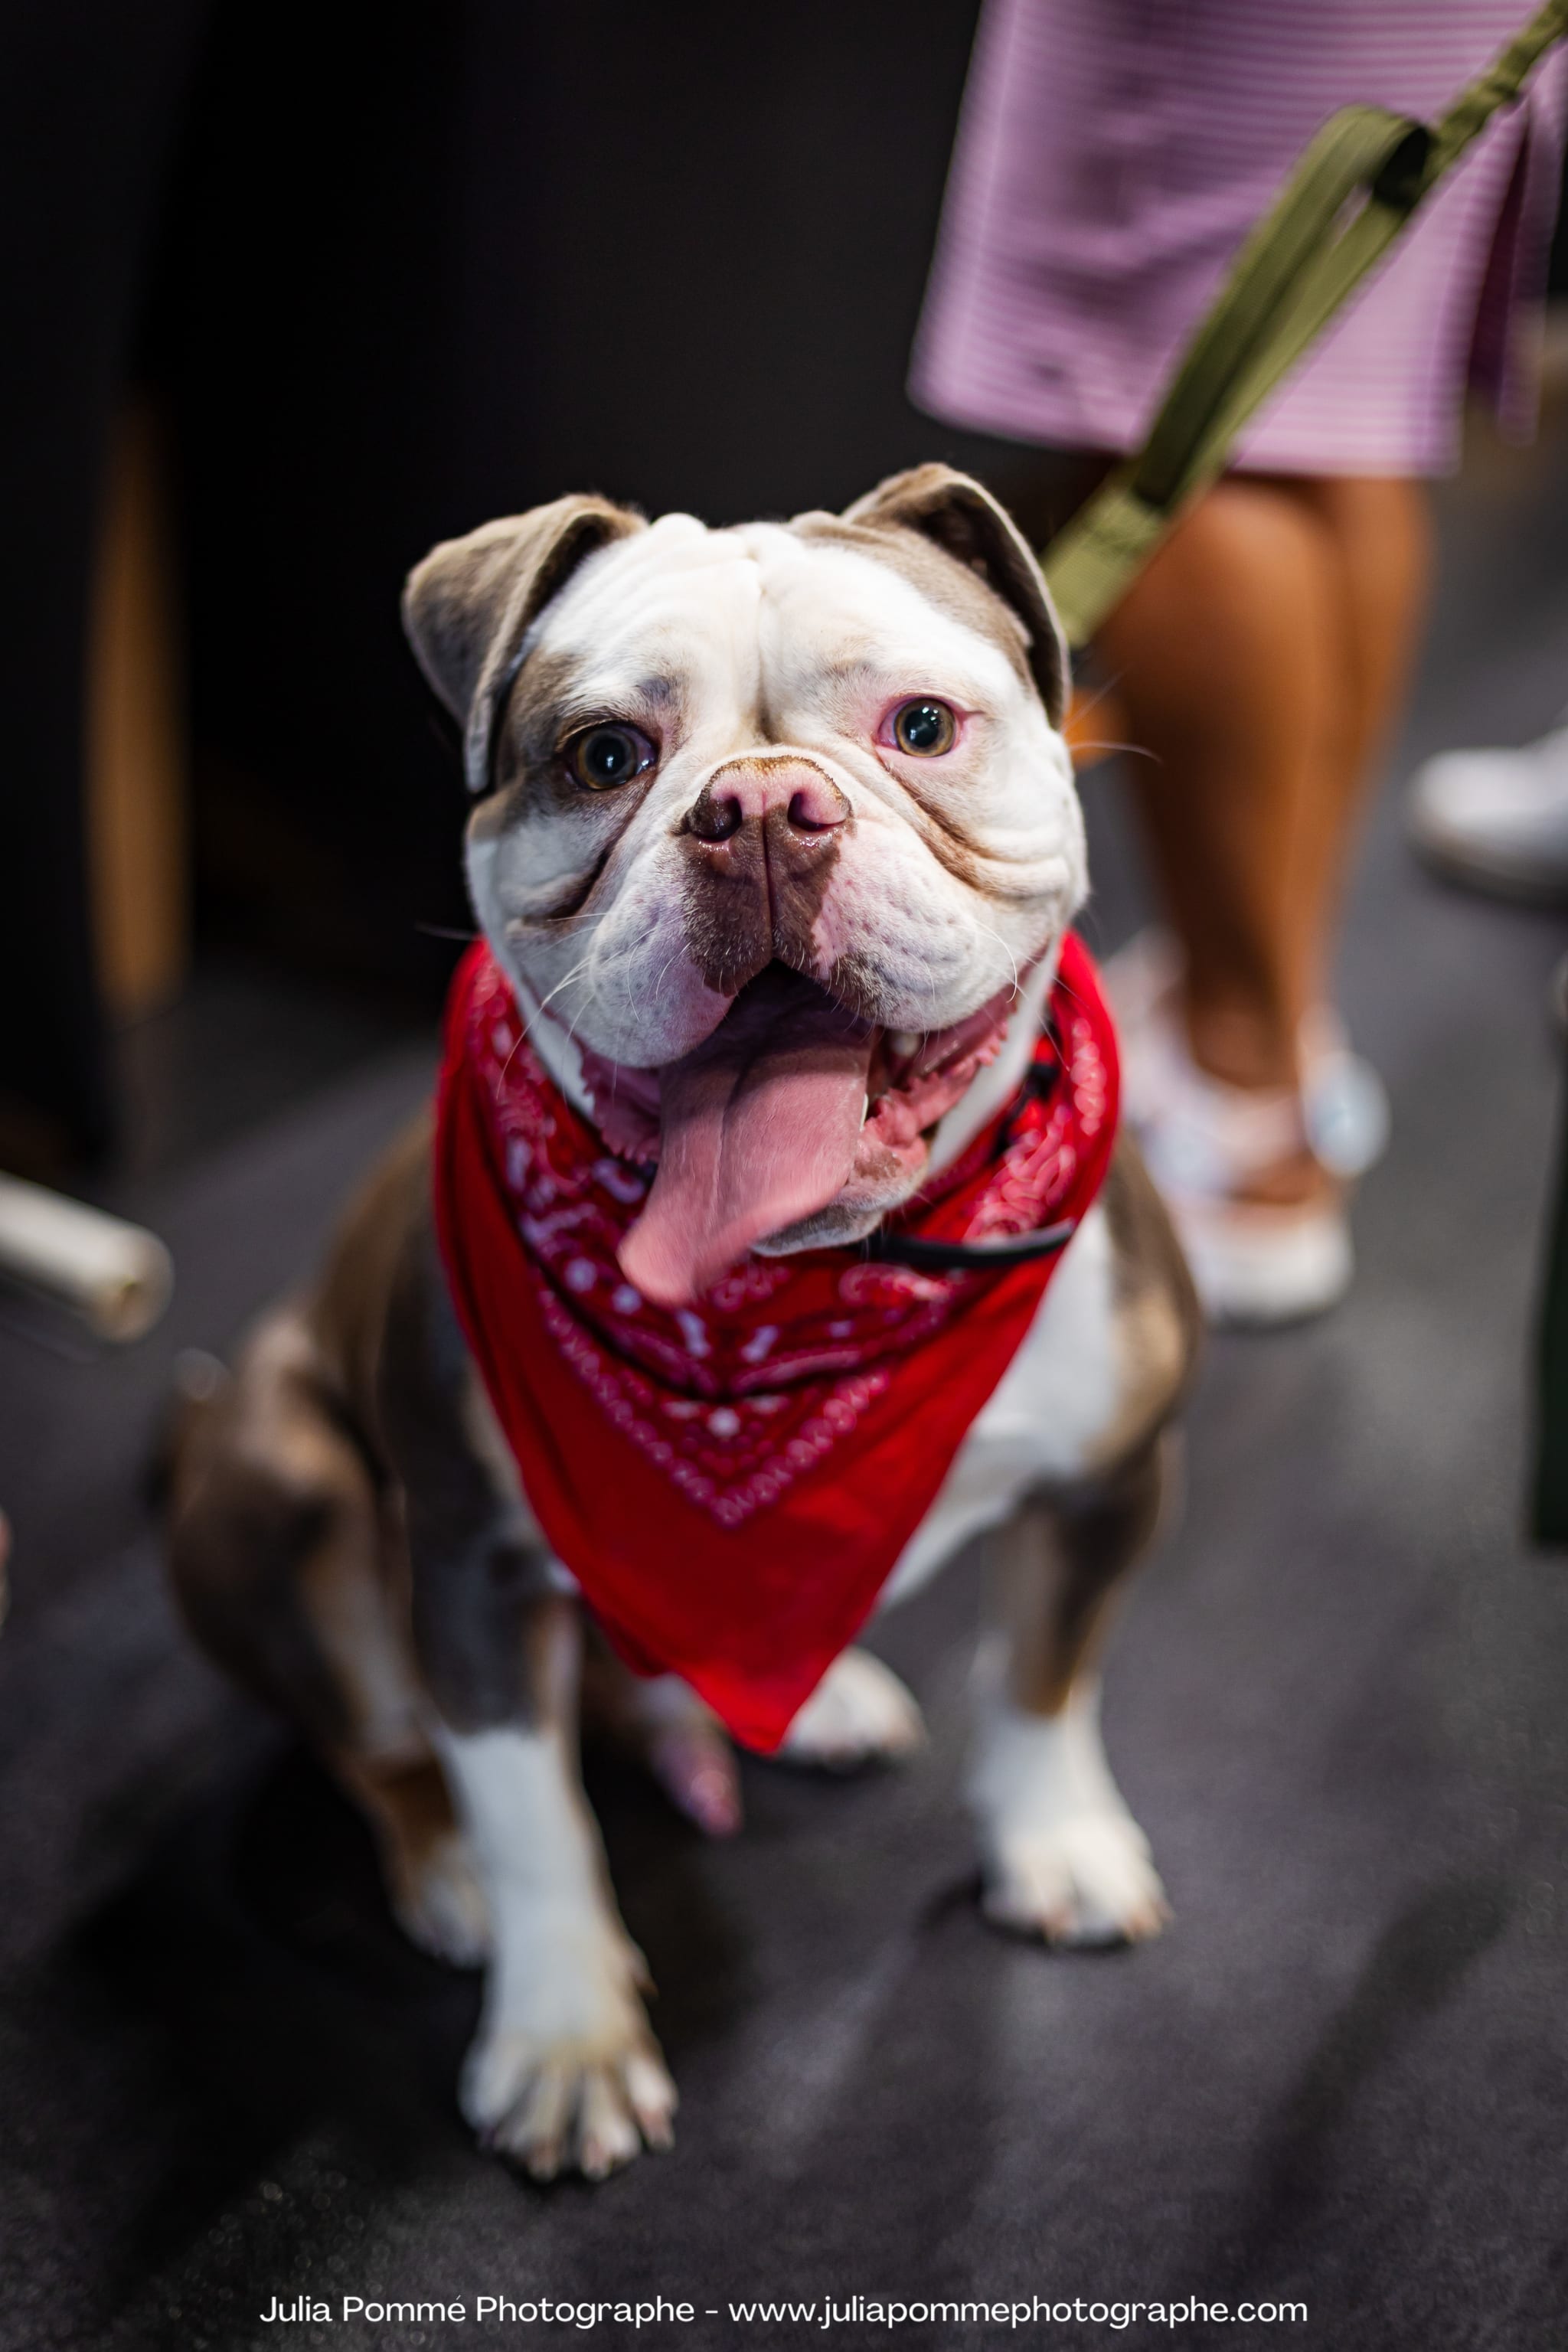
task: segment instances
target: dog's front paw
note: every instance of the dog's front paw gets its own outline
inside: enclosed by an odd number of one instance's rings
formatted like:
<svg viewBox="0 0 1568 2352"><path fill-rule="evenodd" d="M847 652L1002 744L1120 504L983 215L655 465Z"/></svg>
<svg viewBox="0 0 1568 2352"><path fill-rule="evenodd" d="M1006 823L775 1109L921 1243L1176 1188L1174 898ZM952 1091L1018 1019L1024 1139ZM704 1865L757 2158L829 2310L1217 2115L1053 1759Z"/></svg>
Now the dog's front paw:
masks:
<svg viewBox="0 0 1568 2352"><path fill-rule="evenodd" d="M598 2180L629 2162L644 2147L668 2147L678 2097L632 1980L640 1965L635 1948L626 1944L618 1950L578 1955L574 1966L564 1953L535 1970L514 1995L500 1991L487 2005L487 2018L465 2062L460 2094L462 2111L485 2143L542 2181L572 2168Z"/></svg>
<svg viewBox="0 0 1568 2352"><path fill-rule="evenodd" d="M1014 1829L994 1837L984 1860L983 1906L986 1916L1001 1927L1064 1946L1100 1946L1145 1940L1160 1933L1169 1916L1169 1907L1144 1835L1129 1814L1117 1808L1066 1818L1039 1830Z"/></svg>
<svg viewBox="0 0 1568 2352"><path fill-rule="evenodd" d="M1146 1940L1162 1931L1170 1911L1144 1836L1119 1793L1103 1756L1094 1693L1086 1690L1053 1717L1034 1717L1006 1705L995 1708L985 1726L971 1786L981 1834L984 1912L997 1925L1059 1945L1092 1946Z"/></svg>
<svg viewBox="0 0 1568 2352"><path fill-rule="evenodd" d="M869 1653L852 1646L841 1653L793 1720L778 1752L782 1761L842 1771L874 1759L899 1759L923 1745L924 1723L915 1700L895 1675Z"/></svg>
<svg viewBox="0 0 1568 2352"><path fill-rule="evenodd" d="M543 2042L526 2029L499 2025L478 2040L466 2063L462 2093L463 2111L486 2145L521 2165L536 2179L546 2180L574 2168L591 2179L602 2179L634 2158L644 2147L669 2147L678 2094L648 2030L581 2044Z"/></svg>

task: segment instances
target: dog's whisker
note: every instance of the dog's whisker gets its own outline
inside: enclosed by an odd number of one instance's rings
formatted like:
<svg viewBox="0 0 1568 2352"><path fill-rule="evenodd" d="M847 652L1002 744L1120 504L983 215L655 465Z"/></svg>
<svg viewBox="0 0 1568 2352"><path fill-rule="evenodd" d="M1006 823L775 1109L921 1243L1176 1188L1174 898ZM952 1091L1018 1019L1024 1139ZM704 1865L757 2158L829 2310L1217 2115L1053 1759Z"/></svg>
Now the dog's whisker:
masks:
<svg viewBox="0 0 1568 2352"><path fill-rule="evenodd" d="M539 1010L542 1012L547 1009L551 1003L576 982L587 969L592 959L591 954L580 960L548 993L539 1000Z"/></svg>
<svg viewBox="0 0 1568 2352"><path fill-rule="evenodd" d="M981 921L976 918L974 921L976 929L984 937L994 940L1006 956L1011 971L1011 989L1015 998L1020 992L1020 977L1016 956L1001 934Z"/></svg>
<svg viewBox="0 0 1568 2352"><path fill-rule="evenodd" d="M1093 751L1144 758L1158 765L1164 765L1163 758L1147 746L1130 742L1094 740L1075 744L1075 751Z"/></svg>

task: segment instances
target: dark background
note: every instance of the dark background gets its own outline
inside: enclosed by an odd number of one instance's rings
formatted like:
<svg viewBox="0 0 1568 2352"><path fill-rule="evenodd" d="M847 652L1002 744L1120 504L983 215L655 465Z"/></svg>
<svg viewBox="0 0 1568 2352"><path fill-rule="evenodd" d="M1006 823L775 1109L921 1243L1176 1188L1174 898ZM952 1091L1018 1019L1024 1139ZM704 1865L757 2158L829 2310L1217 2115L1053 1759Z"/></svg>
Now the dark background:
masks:
<svg viewBox="0 0 1568 2352"><path fill-rule="evenodd" d="M389 12L334 1L13 0L0 26L0 311L6 324L5 531L17 624L0 634L0 702L9 714L0 834L10 916L0 930L0 1085L66 1114L82 1144L106 1139L115 1107L93 984L81 873L80 711L88 572L111 420L132 389L152 394L164 429L189 636L199 934L433 995L450 956L416 927L464 921L454 843L460 814L457 771L400 637L396 597L405 571L437 538L576 488L721 520L845 503L885 473L956 443L907 405L902 386L975 15L971 0L794 0L786 9L411 0Z"/></svg>

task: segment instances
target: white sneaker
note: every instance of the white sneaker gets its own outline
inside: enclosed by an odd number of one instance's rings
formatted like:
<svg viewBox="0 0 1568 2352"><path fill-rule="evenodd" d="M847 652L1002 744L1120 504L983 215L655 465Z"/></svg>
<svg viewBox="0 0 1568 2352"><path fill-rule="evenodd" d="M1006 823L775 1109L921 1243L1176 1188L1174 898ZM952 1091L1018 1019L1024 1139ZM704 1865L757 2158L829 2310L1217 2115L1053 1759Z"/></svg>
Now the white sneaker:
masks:
<svg viewBox="0 0 1568 2352"><path fill-rule="evenodd" d="M1276 1206L1236 1198L1249 1181L1308 1147L1335 1174L1360 1172L1380 1152L1387 1134L1386 1099L1375 1074L1350 1052L1336 1017L1326 1011L1313 1017L1312 1043L1302 1042L1309 1076L1302 1091L1241 1089L1216 1080L1194 1065L1173 1010L1180 954L1166 934L1145 931L1106 964L1103 974L1121 1040L1123 1107L1180 1235L1205 1314L1215 1325L1258 1328L1287 1323L1323 1312L1344 1296L1353 1274L1353 1255L1342 1193L1308 1202Z"/></svg>
<svg viewBox="0 0 1568 2352"><path fill-rule="evenodd" d="M1391 1133L1391 1108L1383 1081L1372 1065L1352 1049L1342 1019L1331 1005L1319 1004L1303 1016L1299 1041L1301 1075L1301 1112L1307 1143L1328 1171L1347 1181L1362 1176L1384 1157ZM1160 1059L1173 1024L1175 994L1182 972L1182 954L1173 933L1152 924L1141 931L1103 965L1106 991L1116 1019L1123 1065L1124 1093L1135 1099L1144 1091L1139 1064L1146 1034L1160 1041Z"/></svg>
<svg viewBox="0 0 1568 2352"><path fill-rule="evenodd" d="M1342 1019L1334 1007L1321 1003L1303 1015L1299 1039L1303 1114L1307 1139L1316 1158L1331 1173L1348 1181L1363 1174L1384 1156L1391 1135L1391 1112L1386 1089L1373 1066L1352 1049Z"/></svg>
<svg viewBox="0 0 1568 2352"><path fill-rule="evenodd" d="M1411 844L1426 862L1451 878L1480 889L1528 902L1554 905L1568 902L1568 725L1520 750L1460 750L1436 757L1417 771L1408 796L1406 821Z"/></svg>

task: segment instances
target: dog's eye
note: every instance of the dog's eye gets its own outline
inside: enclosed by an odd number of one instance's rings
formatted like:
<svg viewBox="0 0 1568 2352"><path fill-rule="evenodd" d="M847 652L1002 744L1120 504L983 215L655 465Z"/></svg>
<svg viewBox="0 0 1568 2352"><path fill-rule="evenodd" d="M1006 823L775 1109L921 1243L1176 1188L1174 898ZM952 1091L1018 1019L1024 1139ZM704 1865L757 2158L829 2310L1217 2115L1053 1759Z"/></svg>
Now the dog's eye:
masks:
<svg viewBox="0 0 1568 2352"><path fill-rule="evenodd" d="M596 725L584 730L564 746L563 758L574 780L587 790L597 792L612 790L629 782L647 769L657 758L655 746L639 730L619 723Z"/></svg>
<svg viewBox="0 0 1568 2352"><path fill-rule="evenodd" d="M922 758L939 756L951 749L956 738L957 728L953 711L944 703L931 698L919 698L903 704L893 713L891 724L893 742L905 753Z"/></svg>

